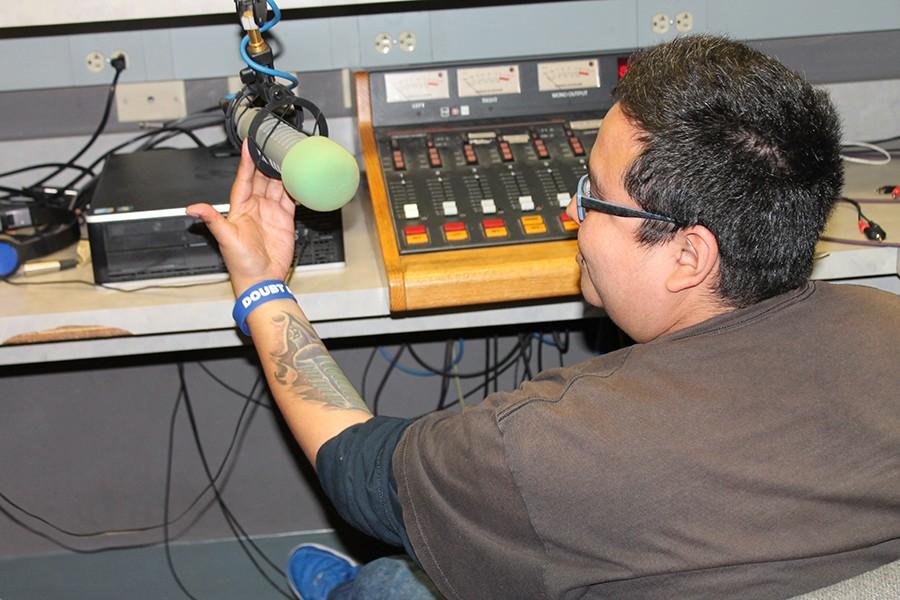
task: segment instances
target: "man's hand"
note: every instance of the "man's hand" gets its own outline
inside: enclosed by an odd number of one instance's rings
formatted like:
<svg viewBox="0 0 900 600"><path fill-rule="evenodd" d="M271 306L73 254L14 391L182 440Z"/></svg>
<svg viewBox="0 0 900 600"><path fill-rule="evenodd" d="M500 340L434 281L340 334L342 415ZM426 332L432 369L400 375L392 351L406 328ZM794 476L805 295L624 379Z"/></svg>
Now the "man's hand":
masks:
<svg viewBox="0 0 900 600"><path fill-rule="evenodd" d="M281 182L267 177L256 169L250 156L245 141L238 170L231 190L229 215L226 219L208 204L194 204L186 208L187 214L201 219L206 224L218 243L231 279L236 298L253 284L269 279L284 280L293 261L295 224L294 217L295 203L285 190Z"/></svg>

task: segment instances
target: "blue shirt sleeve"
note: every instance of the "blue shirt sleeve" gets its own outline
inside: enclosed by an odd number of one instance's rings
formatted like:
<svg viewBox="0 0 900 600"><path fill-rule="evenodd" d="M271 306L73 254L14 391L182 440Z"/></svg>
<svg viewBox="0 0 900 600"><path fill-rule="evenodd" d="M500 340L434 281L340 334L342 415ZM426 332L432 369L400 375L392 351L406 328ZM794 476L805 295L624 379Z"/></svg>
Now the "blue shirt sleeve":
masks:
<svg viewBox="0 0 900 600"><path fill-rule="evenodd" d="M407 427L411 424L412 420L389 417L374 417L368 421L348 428L324 444L319 450L316 461L317 474L324 491L343 519L359 530L388 544L404 547L411 556L415 558L405 529L392 466L394 451Z"/></svg>

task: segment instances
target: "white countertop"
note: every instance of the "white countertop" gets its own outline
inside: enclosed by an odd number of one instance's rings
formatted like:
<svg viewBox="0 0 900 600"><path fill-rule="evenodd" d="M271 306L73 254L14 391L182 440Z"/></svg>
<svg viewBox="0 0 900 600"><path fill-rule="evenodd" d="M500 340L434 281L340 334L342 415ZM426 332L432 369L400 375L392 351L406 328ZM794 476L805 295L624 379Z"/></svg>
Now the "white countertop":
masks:
<svg viewBox="0 0 900 600"><path fill-rule="evenodd" d="M14 280L28 285L0 284L0 365L18 364L235 346L247 343L238 333L231 318L233 296L224 275L196 286L197 280L182 278L165 282L169 286L126 292L94 287L89 260L84 260L76 269ZM576 298L493 308L466 309L402 316L390 315L387 283L369 202L364 192L343 209L346 267L296 271L290 286L322 339L422 331L443 330L522 323L559 322L603 314ZM864 282L900 293L900 248L850 245L824 241L819 244L812 278ZM845 193L855 199L885 200L875 193L875 187L900 180L900 164L883 167L849 166ZM889 243L900 240L900 201L863 204L863 211L887 230ZM857 229L855 209L846 203L838 203L824 235L863 241ZM54 339L46 342L14 344L21 336ZM90 253L84 241L78 248L83 259ZM151 282L138 282L134 285L147 286Z"/></svg>

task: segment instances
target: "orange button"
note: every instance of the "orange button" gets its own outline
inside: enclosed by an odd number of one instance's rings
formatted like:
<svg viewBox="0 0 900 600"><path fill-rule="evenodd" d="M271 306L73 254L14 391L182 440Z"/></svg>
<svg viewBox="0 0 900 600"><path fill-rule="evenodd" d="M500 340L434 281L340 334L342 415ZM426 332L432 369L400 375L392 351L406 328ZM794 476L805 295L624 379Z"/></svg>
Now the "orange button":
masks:
<svg viewBox="0 0 900 600"><path fill-rule="evenodd" d="M578 229L578 224L574 221L569 218L567 214L563 213L560 218L561 224L565 231L574 231Z"/></svg>
<svg viewBox="0 0 900 600"><path fill-rule="evenodd" d="M520 221L522 222L523 226L532 225L544 225L544 218L540 215L532 215L528 216L524 216L520 217Z"/></svg>
<svg viewBox="0 0 900 600"><path fill-rule="evenodd" d="M489 238L508 237L508 229L504 226L499 227L485 228L485 237Z"/></svg>
<svg viewBox="0 0 900 600"><path fill-rule="evenodd" d="M419 245L428 243L428 235L425 233L421 234L406 234L406 241L408 245Z"/></svg>
<svg viewBox="0 0 900 600"><path fill-rule="evenodd" d="M538 224L525 224L523 227L525 233L529 235L534 235L539 234L546 233L547 229L543 223Z"/></svg>
<svg viewBox="0 0 900 600"><path fill-rule="evenodd" d="M465 241L469 239L468 231L463 230L461 231L449 231L445 232L445 236L448 241Z"/></svg>

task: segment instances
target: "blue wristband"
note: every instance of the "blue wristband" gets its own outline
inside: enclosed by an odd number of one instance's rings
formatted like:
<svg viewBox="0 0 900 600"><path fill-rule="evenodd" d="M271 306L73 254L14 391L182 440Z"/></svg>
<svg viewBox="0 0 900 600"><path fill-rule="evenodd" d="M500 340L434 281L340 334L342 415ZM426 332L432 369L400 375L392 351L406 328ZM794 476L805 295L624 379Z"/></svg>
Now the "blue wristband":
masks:
<svg viewBox="0 0 900 600"><path fill-rule="evenodd" d="M249 314L257 307L271 300L286 299L297 301L285 283L279 280L266 280L251 286L236 300L232 315L239 328L245 335L250 336L246 321Z"/></svg>

